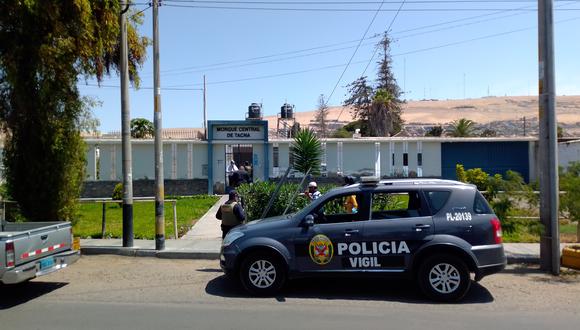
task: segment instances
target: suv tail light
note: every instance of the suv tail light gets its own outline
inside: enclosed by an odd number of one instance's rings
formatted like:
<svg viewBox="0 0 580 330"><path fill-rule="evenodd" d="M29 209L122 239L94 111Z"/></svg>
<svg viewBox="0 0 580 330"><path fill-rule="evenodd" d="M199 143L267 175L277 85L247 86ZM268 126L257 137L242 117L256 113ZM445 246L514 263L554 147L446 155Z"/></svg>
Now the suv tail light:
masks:
<svg viewBox="0 0 580 330"><path fill-rule="evenodd" d="M500 221L496 218L494 218L489 221L491 222L494 240L496 244L501 244L502 242L502 230Z"/></svg>
<svg viewBox="0 0 580 330"><path fill-rule="evenodd" d="M13 267L15 264L15 257L14 246L14 242L8 242L5 244L6 254L6 267Z"/></svg>

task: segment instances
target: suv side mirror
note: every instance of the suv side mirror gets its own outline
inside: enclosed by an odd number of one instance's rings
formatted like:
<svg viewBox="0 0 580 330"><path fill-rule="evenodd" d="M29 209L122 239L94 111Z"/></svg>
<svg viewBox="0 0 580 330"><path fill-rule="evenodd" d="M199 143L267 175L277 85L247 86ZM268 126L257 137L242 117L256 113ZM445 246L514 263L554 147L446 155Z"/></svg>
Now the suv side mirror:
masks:
<svg viewBox="0 0 580 330"><path fill-rule="evenodd" d="M303 226L308 227L310 227L314 225L314 216L310 214L309 214L304 218L303 222Z"/></svg>

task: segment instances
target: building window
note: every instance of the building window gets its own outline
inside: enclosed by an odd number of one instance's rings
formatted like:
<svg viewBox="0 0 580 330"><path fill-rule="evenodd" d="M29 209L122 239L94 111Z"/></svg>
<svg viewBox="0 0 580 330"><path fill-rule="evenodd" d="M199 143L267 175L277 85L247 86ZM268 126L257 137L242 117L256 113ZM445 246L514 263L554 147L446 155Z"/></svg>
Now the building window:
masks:
<svg viewBox="0 0 580 330"><path fill-rule="evenodd" d="M289 159L288 157L289 161L289 166L294 167L294 159L293 150L293 146L290 146L289 149L289 155L288 153Z"/></svg>
<svg viewBox="0 0 580 330"><path fill-rule="evenodd" d="M422 153L418 153L417 156L417 160L418 166L422 166Z"/></svg>
<svg viewBox="0 0 580 330"><path fill-rule="evenodd" d="M273 167L279 167L279 148L278 146L274 146L273 149Z"/></svg>
<svg viewBox="0 0 580 330"><path fill-rule="evenodd" d="M408 153L404 153L403 156L403 166L408 166Z"/></svg>
<svg viewBox="0 0 580 330"><path fill-rule="evenodd" d="M395 153L392 153L392 166L395 166Z"/></svg>

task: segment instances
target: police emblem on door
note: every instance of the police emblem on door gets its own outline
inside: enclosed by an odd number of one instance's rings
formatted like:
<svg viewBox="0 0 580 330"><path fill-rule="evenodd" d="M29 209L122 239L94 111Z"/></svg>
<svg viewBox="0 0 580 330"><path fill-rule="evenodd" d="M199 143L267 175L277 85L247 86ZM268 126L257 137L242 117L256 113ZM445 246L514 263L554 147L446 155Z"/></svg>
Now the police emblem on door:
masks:
<svg viewBox="0 0 580 330"><path fill-rule="evenodd" d="M311 258L313 262L319 265L324 265L328 264L331 260L333 256L334 252L334 248L332 243L330 239L324 235L320 234L313 237L310 242L309 247L309 253Z"/></svg>

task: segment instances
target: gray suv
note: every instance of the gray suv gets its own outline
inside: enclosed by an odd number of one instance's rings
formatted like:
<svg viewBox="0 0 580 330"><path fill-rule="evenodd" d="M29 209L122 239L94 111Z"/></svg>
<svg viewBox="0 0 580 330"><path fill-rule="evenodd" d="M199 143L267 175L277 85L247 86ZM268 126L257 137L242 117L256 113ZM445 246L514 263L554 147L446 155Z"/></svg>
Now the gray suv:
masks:
<svg viewBox="0 0 580 330"><path fill-rule="evenodd" d="M500 222L475 186L455 181L434 179L373 180L363 178L363 182L331 190L296 214L254 221L232 229L223 241L220 258L221 267L229 277L238 278L246 290L255 295L271 295L280 290L287 280L300 277L341 275L358 276L393 276L413 278L426 296L438 301L457 301L464 297L470 288L472 272L476 281L487 275L501 271L506 266Z"/></svg>

